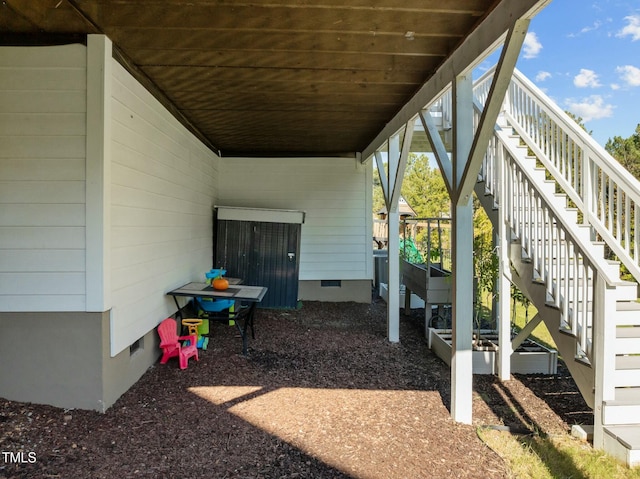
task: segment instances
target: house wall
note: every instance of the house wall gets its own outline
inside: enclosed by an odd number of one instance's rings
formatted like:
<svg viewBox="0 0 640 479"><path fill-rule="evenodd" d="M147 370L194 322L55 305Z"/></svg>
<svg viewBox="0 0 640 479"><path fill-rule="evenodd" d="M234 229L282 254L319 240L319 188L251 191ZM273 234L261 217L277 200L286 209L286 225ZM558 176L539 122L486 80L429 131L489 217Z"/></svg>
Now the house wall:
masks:
<svg viewBox="0 0 640 479"><path fill-rule="evenodd" d="M100 327L103 313L86 313L85 220L87 58L86 47L81 45L32 48L0 47L0 362L3 371L0 375L0 396L10 399L46 403L64 407L100 408L102 393Z"/></svg>
<svg viewBox="0 0 640 479"><path fill-rule="evenodd" d="M12 400L48 404L60 407L103 410L102 357L102 313L66 312L24 312L20 313L0 313L0 359L2 366L0 377L0 397Z"/></svg>
<svg viewBox="0 0 640 479"><path fill-rule="evenodd" d="M166 292L184 283L201 278L212 262L212 207L217 204L307 211L302 233L300 276L302 299L369 301L372 275L371 216L361 212L371 210L371 170L354 159L220 159L175 120L125 69L110 57L110 42L102 36L90 36L88 44L47 47L0 47L0 315L0 397L59 406L105 410L136 381L159 356L156 325L176 310ZM340 291L331 286L332 296L319 284L322 279L341 280ZM136 340L141 347L129 348Z"/></svg>
<svg viewBox="0 0 640 479"><path fill-rule="evenodd" d="M80 44L67 46L31 48L0 47L0 311L85 311L85 178L86 48Z"/></svg>
<svg viewBox="0 0 640 479"><path fill-rule="evenodd" d="M0 362L2 366L0 377L0 396L11 400L49 404L59 407L97 410L103 412L134 384L159 357L159 342L155 329L143 336L139 349L132 351L126 349L114 357L110 356L110 313L59 312L9 313L0 312Z"/></svg>
<svg viewBox="0 0 640 479"><path fill-rule="evenodd" d="M372 180L372 169L353 158L228 158L221 160L221 173L224 180L220 184L218 205L302 210L306 213L301 235L299 299L370 302L371 298L371 286L373 263L371 240L372 215L363 213L371 210ZM341 280L341 286L322 287L320 280Z"/></svg>
<svg viewBox="0 0 640 479"><path fill-rule="evenodd" d="M175 312L175 304L166 292L187 282L201 278L212 265L212 213L217 193L218 157L191 134L117 62L113 61L111 145L111 259L112 335L111 354L115 355L152 329L163 319Z"/></svg>
<svg viewBox="0 0 640 479"><path fill-rule="evenodd" d="M165 292L199 277L212 266L212 210L217 193L218 157L192 135L111 57L110 42L102 36L90 36L87 44L50 47L0 47L0 365L0 398L50 404L62 407L106 410L158 359L160 353L155 326L176 310L174 302ZM140 347L129 348L137 340Z"/></svg>

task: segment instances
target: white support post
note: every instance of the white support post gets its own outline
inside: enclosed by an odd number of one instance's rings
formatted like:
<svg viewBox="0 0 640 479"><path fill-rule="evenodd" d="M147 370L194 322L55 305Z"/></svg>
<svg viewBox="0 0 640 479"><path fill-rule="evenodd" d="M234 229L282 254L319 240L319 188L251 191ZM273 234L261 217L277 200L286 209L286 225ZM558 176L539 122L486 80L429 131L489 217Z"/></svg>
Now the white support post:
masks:
<svg viewBox="0 0 640 479"><path fill-rule="evenodd" d="M111 309L110 258L110 215L111 201L110 197L111 167L111 87L112 43L105 35L87 35L87 106L86 159L85 228L86 244L85 249L86 263L85 270L86 311L102 312Z"/></svg>
<svg viewBox="0 0 640 479"><path fill-rule="evenodd" d="M473 302L469 299L474 297L473 266L473 212L472 203L470 199L467 204L455 206L453 217L453 238L452 242L453 260L453 302L452 306L453 324L451 374L452 388L451 411L453 419L461 423L472 424L472 358Z"/></svg>
<svg viewBox="0 0 640 479"><path fill-rule="evenodd" d="M472 344L473 320L473 302L469 299L474 297L473 264L473 216L472 199L468 196L463 202L459 195L454 195L455 201L452 206L453 214L452 234L453 278L453 298L452 309L453 321L451 375L452 384L451 413L454 420L468 424L472 422ZM454 132L453 177L455 184L454 190L456 193L464 177L463 173L469 157L473 140L473 97L471 73L457 77L453 84Z"/></svg>
<svg viewBox="0 0 640 479"><path fill-rule="evenodd" d="M498 328L498 375L501 381L509 380L511 376L511 358L513 351L511 340L511 300L510 293L511 289L510 274L509 245L510 233L507 226L506 215L506 195L504 167L505 163L501 149L495 158L500 187L498 203L498 261L499 265L498 272L498 316L497 320Z"/></svg>
<svg viewBox="0 0 640 479"><path fill-rule="evenodd" d="M388 139L388 151L387 194L385 198L387 208L388 254L388 282L387 321L387 337L390 342L399 342L399 302L400 286L399 278L400 274L399 259L399 212L398 205L399 193L395 193L399 187L396 183L401 161L400 135L396 134Z"/></svg>
<svg viewBox="0 0 640 479"><path fill-rule="evenodd" d="M606 283L602 275L597 275L595 279L594 306L592 322L593 326L593 350L591 355L595 374L594 409L594 426L593 447L597 449L604 449L604 443L603 402L615 399L615 386L614 382L616 325L614 320L616 311L615 286Z"/></svg>
<svg viewBox="0 0 640 479"><path fill-rule="evenodd" d="M388 139L388 195L385 199L387 204L388 244L388 299L387 306L388 340L392 342L399 342L399 314L400 306L399 302L400 290L399 233L399 210L398 206L402 184L414 128L414 122L410 121L406 124L404 129ZM400 140L402 132L403 134L401 146Z"/></svg>
<svg viewBox="0 0 640 479"><path fill-rule="evenodd" d="M510 379L511 370L510 369L513 350L511 339L511 309L510 292L511 284L507 276L510 267L507 253L508 243L506 236L501 236L498 250L499 258L499 265L498 300L497 304L498 308L498 316L497 320L498 328L498 375L501 381L506 381Z"/></svg>
<svg viewBox="0 0 640 479"><path fill-rule="evenodd" d="M400 292L399 242L399 211L396 204L395 210L389 210L387 218L388 222L388 272L389 276L388 281L387 324L387 337L390 342L395 343L399 342L400 338L399 328Z"/></svg>

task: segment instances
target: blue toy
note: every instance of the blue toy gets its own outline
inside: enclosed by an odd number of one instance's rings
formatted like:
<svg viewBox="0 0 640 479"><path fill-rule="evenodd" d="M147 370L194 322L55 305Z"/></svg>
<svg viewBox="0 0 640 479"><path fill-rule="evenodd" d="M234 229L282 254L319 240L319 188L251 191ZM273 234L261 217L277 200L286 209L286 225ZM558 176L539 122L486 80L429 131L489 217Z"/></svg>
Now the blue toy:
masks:
<svg viewBox="0 0 640 479"><path fill-rule="evenodd" d="M210 271L205 273L205 277L207 278L207 284L211 284L211 281L216 278L224 276L226 274L226 270L224 269L211 269Z"/></svg>

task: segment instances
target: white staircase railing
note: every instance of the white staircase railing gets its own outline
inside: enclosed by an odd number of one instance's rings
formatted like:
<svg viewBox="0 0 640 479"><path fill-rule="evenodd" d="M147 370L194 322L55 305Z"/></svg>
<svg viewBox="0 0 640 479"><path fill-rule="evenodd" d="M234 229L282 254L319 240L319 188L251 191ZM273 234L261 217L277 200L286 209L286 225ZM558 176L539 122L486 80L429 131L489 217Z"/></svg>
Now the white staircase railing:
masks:
<svg viewBox="0 0 640 479"><path fill-rule="evenodd" d="M545 286L544 307L550 306L559 313L559 331L574 337L575 357L589 363L592 369L593 390L585 389L589 382L580 386L585 398L594 408L594 446L604 447L606 418L610 407L615 409L617 396L617 363L627 351L617 346L617 301L630 298L621 288L628 288L629 283L621 282L619 266L607 260L603 243L597 244L593 240L602 240L636 279L640 278L640 240L635 239L633 233L640 224L640 183L622 167L579 126L516 70L506 95L503 116L485 156L481 175L486 189L498 203L502 220L506 222L513 237L519 241L522 253L530 263L534 281ZM475 89L476 115L480 115L492 77L491 71L476 82ZM573 375L574 363L567 363Z"/></svg>
<svg viewBox="0 0 640 479"><path fill-rule="evenodd" d="M518 152L517 138L513 138L504 131L497 131L493 148L489 149L485 159L486 171L501 171L501 182L496 181L498 174L485 177L487 187L496 193L500 207L514 238L518 240L523 254L531 264L534 272L534 280L545 287L547 304L560 311L560 327L562 331L575 337L577 347L574 355L593 364L597 361L593 356L594 324L605 319L599 318L596 312L600 306L594 301L606 301L610 303L603 308L611 308L615 303L615 294L602 295L596 292L597 284L603 284L612 289L617 280L603 256L594 253L589 233L569 218L550 191L545 191L543 173L532 168L530 164L521 161L522 151Z"/></svg>
<svg viewBox="0 0 640 479"><path fill-rule="evenodd" d="M597 309L593 304L595 281L599 274L610 287L620 280L611 271L603 257L592 254L594 234L589 235L577 226L577 218L567 218L567 209L555 206L553 186L544 185L544 172L532 170L532 164L518 161L523 155L514 150L517 146L508 134L513 129L573 203L580 213L582 224L590 226L610 248L635 278L640 279L640 236L632 234L640 225L640 183L529 80L516 70L505 98L503 120L508 131L497 128L486 155L481 173L487 191L497 201L502 197L505 202L507 218L515 235L520 239L524 253L529 256L539 281L545 284L549 300L562 311L562 325L578 339L579 351L592 361L593 312ZM474 83L474 95L476 103L481 109L487 97L495 69L491 69ZM508 189L505 195L500 194L501 184ZM500 170L505 176L500 180Z"/></svg>
<svg viewBox="0 0 640 479"><path fill-rule="evenodd" d="M582 213L582 221L592 227L636 279L640 280L640 236L633 234L640 227L640 183L576 123L551 101L520 72L515 70L505 104L505 116L507 121L523 139L575 205Z"/></svg>

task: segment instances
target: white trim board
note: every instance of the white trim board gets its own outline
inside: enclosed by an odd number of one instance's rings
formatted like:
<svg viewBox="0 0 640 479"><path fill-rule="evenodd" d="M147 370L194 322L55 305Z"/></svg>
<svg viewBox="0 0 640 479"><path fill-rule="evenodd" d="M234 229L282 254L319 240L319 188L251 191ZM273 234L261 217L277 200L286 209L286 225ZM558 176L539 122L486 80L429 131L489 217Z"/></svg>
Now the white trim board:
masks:
<svg viewBox="0 0 640 479"><path fill-rule="evenodd" d="M271 209L261 208L228 207L227 206L215 206L218 212L217 217L218 220L248 221L282 223L288 223L303 224L305 220L305 212L297 210Z"/></svg>

